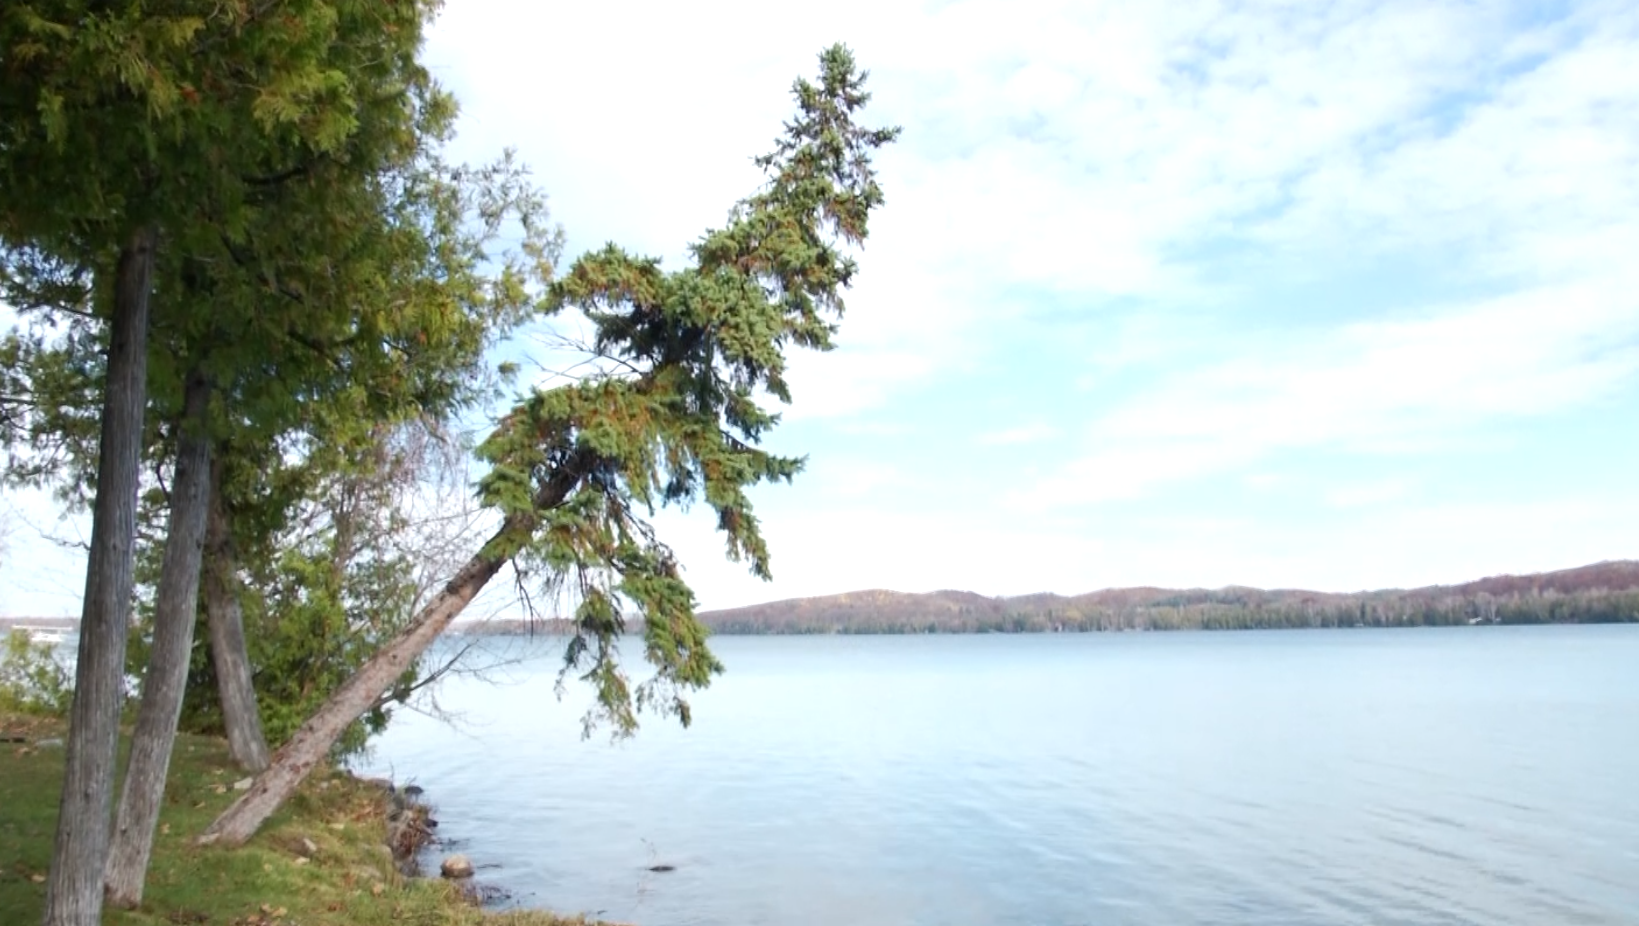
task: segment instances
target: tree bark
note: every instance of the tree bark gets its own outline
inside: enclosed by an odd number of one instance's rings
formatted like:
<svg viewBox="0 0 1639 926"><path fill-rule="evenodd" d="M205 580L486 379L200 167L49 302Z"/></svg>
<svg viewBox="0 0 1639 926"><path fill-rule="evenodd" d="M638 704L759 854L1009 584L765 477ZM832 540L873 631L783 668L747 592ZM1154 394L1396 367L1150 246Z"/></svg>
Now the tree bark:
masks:
<svg viewBox="0 0 1639 926"><path fill-rule="evenodd" d="M413 661L423 653L507 561L504 556L481 553L473 557L416 616L402 633L362 665L292 737L276 751L267 770L258 776L247 792L227 808L204 833L200 842L236 846L244 843L294 792L306 775L324 759L336 739L390 687Z"/></svg>
<svg viewBox="0 0 1639 926"><path fill-rule="evenodd" d="M252 773L262 772L269 764L269 751L260 722L244 631L237 576L237 563L226 505L222 490L222 465L219 461L212 469L212 485L206 533L207 554L202 583L212 662L217 682L220 704L231 756L240 767Z"/></svg>
<svg viewBox="0 0 1639 926"><path fill-rule="evenodd" d="M197 613L201 565L210 489L210 439L207 433L210 383L197 371L188 378L163 561L157 590L152 649L142 687L142 698L115 823L105 879L106 900L114 905L130 909L140 904L186 684Z"/></svg>
<svg viewBox="0 0 1639 926"><path fill-rule="evenodd" d="M120 252L115 275L111 335L106 371L97 479L77 656L75 689L66 744L63 786L43 918L44 926L99 926L103 896L103 878L108 849L126 643L132 599L136 508L146 394L146 357L149 302L157 235L151 226L134 231Z"/></svg>

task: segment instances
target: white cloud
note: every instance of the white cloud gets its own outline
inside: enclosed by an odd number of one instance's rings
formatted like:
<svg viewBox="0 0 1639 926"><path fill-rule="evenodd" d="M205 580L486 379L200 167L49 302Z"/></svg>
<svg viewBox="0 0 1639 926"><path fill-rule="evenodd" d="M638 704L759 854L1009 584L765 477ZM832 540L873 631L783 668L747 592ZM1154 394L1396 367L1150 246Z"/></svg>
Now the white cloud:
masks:
<svg viewBox="0 0 1639 926"><path fill-rule="evenodd" d="M1379 507L1405 499L1415 488L1414 482L1406 479L1382 479L1338 485L1325 492L1325 504L1338 508Z"/></svg>
<svg viewBox="0 0 1639 926"><path fill-rule="evenodd" d="M783 89L821 43L846 39L873 73L877 116L907 129L881 163L890 203L878 219L836 352L795 361L793 418L831 422L811 472L767 520L780 579L773 587L718 576L716 541L689 558L707 599L738 600L875 585L1023 590L1144 581L1370 585L1557 564L1623 552L1609 523L1580 510L1579 547L1556 559L1542 535L1456 547L1462 523L1554 524L1556 502L1417 516L1412 481L1307 478L1302 485L1336 520L1302 528L1276 518L1261 528L1202 511L1177 519L1165 489L1240 469L1257 492L1288 492L1286 453L1309 448L1425 459L1565 411L1633 393L1637 278L1621 270L1639 248L1638 28L1626 3L1577 3L1561 21L1538 21L1526 5L1446 2L982 2L875 4L844 0L822 8L632 4L520 10L473 2L449 9L435 44L470 82L469 104L490 144L517 143L539 164L573 237L629 241L673 254L753 179L744 157L763 148L786 103ZM867 486L874 441L922 415L922 397L980 367L1005 401L974 412L963 428L1004 448L1031 437L1031 470L1065 449L1045 425L1080 435L1080 455L1028 489L962 500L962 517L911 511L884 495L848 495ZM1219 315L1226 304L1257 305L1273 282L1307 281L1319 292L1339 270L1357 280L1382 255L1434 267L1448 291L1488 284L1489 299L1431 298L1413 284L1343 315L1317 300L1301 332ZM1042 295L1103 322L1086 353L1098 376L1048 423L1008 421L1006 409L1042 406L1031 356L991 356L1003 329L1070 344L1060 321L1031 317ZM1144 499L1144 524L1173 524L1169 536L1140 540L1130 525L1057 521L1066 501ZM1015 471L964 473L973 485L1020 485ZM1203 262L1198 248L1237 246L1236 266ZM1115 375L1132 391L1116 405L1097 401ZM620 55L587 36L619 36Z"/></svg>
<svg viewBox="0 0 1639 926"><path fill-rule="evenodd" d="M1087 453L1054 475L1014 495L1018 502L1039 510L1062 504L1138 497L1171 483L1242 467L1281 450L1319 446L1378 453L1484 433L1493 422L1547 414L1596 401L1631 387L1639 373L1639 279L1620 278L1599 284L1547 287L1439 312L1416 320L1360 323L1319 335L1269 344L1251 340L1235 345L1240 352L1198 371L1179 373L1093 422L1086 437Z"/></svg>
<svg viewBox="0 0 1639 926"><path fill-rule="evenodd" d="M1453 247L1454 273L1554 267L1632 253L1634 219L1635 18L1617 5L1580 5L1567 21L1520 26L1525 7L1426 2L1309 4L990 2L879 5L845 0L820 10L758 6L739 1L700 5L621 3L551 9L471 1L445 10L429 53L464 93L469 137L482 148L516 143L540 167L575 240L592 245L608 237L673 255L756 181L748 157L764 149L786 109L785 88L823 42L846 38L875 75L876 117L905 124L905 139L882 159L890 205L880 218L842 339L862 358L815 389L801 371L805 396L842 384L836 401L805 398L796 415L847 416L971 363L991 326L1017 323L1018 291L1061 293L1093 310L1110 295L1187 302L1257 286L1251 279L1203 281L1187 249L1225 236L1260 243L1263 261L1286 249L1320 267L1362 251Z"/></svg>
<svg viewBox="0 0 1639 926"><path fill-rule="evenodd" d="M1059 436L1062 432L1057 427L1042 423L1033 423L1004 428L979 435L976 440L979 444L989 446L1006 446L1037 443L1050 440Z"/></svg>

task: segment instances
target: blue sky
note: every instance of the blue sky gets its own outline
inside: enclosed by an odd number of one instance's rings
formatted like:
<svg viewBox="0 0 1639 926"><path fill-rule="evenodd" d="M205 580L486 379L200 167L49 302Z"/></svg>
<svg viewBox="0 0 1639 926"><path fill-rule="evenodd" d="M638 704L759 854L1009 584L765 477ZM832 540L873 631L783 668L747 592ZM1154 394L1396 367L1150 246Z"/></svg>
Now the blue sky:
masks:
<svg viewBox="0 0 1639 926"><path fill-rule="evenodd" d="M789 107L788 85L830 41L847 41L872 74L872 119L904 126L903 139L879 161L889 203L876 220L836 351L796 360L795 401L773 445L812 457L798 484L757 493L775 559L771 585L724 561L703 513L661 519L706 607L873 587L1009 594L1143 584L1300 586L1331 590L1426 584L1639 556L1639 437L1639 12L1631 4L1086 2L561 4L466 0L450 4L432 33L425 58L463 101L461 152L481 159L510 144L533 166L575 253L610 240L678 263L686 245L758 182L750 157L767 149ZM79 581L53 580L28 530L13 526L2 611L71 611Z"/></svg>

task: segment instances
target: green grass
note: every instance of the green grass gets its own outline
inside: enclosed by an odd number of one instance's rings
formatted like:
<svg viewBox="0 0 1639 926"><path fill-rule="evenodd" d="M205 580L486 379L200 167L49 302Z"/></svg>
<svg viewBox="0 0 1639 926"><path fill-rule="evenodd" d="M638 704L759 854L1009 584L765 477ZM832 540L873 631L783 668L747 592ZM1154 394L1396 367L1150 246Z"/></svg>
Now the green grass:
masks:
<svg viewBox="0 0 1639 926"><path fill-rule="evenodd" d="M379 790L338 772L317 772L247 846L233 850L193 845L192 840L233 798L232 782L240 777L229 761L224 742L208 738L182 736L175 750L142 908L132 911L106 911L103 921L111 926L153 926L196 923L218 926L542 926L584 926L590 921L539 912L484 913L465 901L454 887L437 879L407 879L397 875L384 843L384 800ZM40 920L59 798L63 759L62 747L32 745L37 739L62 736L60 721L0 715L0 734L26 735L30 745L0 744L0 923L24 926Z"/></svg>

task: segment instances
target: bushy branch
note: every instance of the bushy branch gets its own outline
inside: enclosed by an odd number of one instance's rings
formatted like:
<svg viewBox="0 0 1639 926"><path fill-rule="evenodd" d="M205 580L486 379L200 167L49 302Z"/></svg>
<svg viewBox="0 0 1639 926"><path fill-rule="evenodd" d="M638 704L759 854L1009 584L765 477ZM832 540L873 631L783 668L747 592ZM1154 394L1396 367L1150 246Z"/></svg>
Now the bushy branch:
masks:
<svg viewBox="0 0 1639 926"><path fill-rule="evenodd" d="M549 290L549 308L578 310L595 326L594 350L619 368L539 391L518 404L479 450L492 469L480 486L481 499L519 526L501 553L533 560L573 603L573 628L560 681L575 674L596 692L586 731L607 723L618 737L637 729L636 711L650 708L690 722L686 691L706 686L723 667L711 653L677 560L644 519L659 507L703 502L713 510L729 557L768 579L771 559L746 490L760 483L791 480L804 460L767 453L758 444L779 419L758 400L791 401L785 376L787 348L829 349L857 266L848 252L866 241L869 213L884 201L870 162L875 150L895 139L898 129L864 129L853 120L868 99L850 53L840 45L822 53L820 80L794 84L798 114L770 153L756 161L765 172L764 186L734 207L724 228L710 230L692 246L689 266L666 272L658 259L634 256L613 245L581 257ZM633 619L641 621L645 656L655 669L654 677L634 689L618 664L617 641Z"/></svg>

